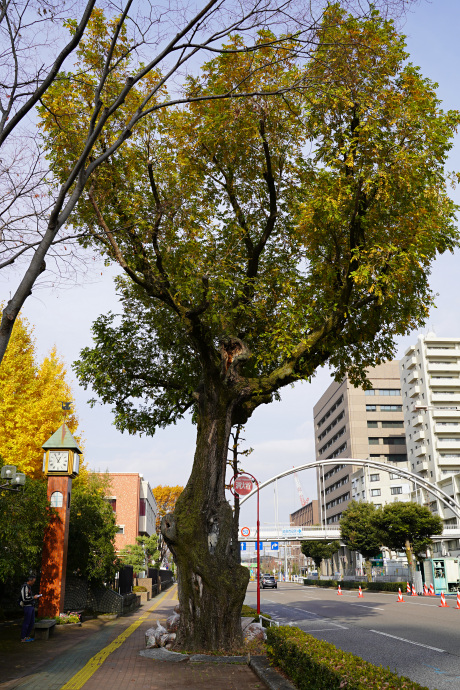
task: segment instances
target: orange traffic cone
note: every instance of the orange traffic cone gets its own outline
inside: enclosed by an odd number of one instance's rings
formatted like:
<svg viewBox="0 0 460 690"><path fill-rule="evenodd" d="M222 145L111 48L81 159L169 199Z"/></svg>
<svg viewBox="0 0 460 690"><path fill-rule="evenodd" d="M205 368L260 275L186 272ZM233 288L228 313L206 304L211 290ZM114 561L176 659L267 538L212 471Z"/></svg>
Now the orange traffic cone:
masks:
<svg viewBox="0 0 460 690"><path fill-rule="evenodd" d="M430 596L435 596L435 593L433 584L430 584L430 588L429 593Z"/></svg>
<svg viewBox="0 0 460 690"><path fill-rule="evenodd" d="M442 607L449 607L447 603L446 602L444 593L442 593L441 596L441 602L439 606Z"/></svg>
<svg viewBox="0 0 460 690"><path fill-rule="evenodd" d="M410 595L411 593L411 587L409 582L407 582L406 591L406 593Z"/></svg>
<svg viewBox="0 0 460 690"><path fill-rule="evenodd" d="M364 598L361 586L359 586L358 598Z"/></svg>
<svg viewBox="0 0 460 690"><path fill-rule="evenodd" d="M457 598L456 607L454 608L459 609L460 609L460 591L457 591Z"/></svg>
<svg viewBox="0 0 460 690"><path fill-rule="evenodd" d="M343 595L342 591L341 590L340 583L338 586L338 590L337 595Z"/></svg>
<svg viewBox="0 0 460 690"><path fill-rule="evenodd" d="M427 585L425 582L424 586L423 593L424 596L428 596L429 594Z"/></svg>
<svg viewBox="0 0 460 690"><path fill-rule="evenodd" d="M404 601L401 590L399 587L398 594L398 598L397 603L404 603Z"/></svg>
<svg viewBox="0 0 460 690"><path fill-rule="evenodd" d="M412 585L412 592L411 596L418 596L415 589L414 585Z"/></svg>

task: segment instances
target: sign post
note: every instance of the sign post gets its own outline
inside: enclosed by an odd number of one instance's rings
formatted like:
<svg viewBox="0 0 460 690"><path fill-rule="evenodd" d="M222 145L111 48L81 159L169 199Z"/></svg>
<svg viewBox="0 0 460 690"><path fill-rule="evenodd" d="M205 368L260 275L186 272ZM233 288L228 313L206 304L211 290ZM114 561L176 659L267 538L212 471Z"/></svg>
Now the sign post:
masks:
<svg viewBox="0 0 460 690"><path fill-rule="evenodd" d="M243 496L248 495L253 489L253 481L257 486L257 535L256 533L257 553L257 614L260 615L260 550L259 546L260 542L259 500L259 484L253 475L247 473L233 476L230 486L231 493ZM248 536L242 531L248 528L243 528L241 531L243 536Z"/></svg>

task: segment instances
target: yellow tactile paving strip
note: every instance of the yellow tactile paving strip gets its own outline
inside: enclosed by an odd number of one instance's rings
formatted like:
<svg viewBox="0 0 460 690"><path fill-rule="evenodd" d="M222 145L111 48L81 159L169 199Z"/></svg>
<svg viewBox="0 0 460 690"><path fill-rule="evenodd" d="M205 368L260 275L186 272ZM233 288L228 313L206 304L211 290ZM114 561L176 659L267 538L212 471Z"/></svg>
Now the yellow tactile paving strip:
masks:
<svg viewBox="0 0 460 690"><path fill-rule="evenodd" d="M145 620L161 603L167 599L176 597L177 585L175 585L163 595L157 599L153 605L113 641L90 659L82 669L77 673L63 686L61 690L80 690L100 667L109 656L122 645L125 641Z"/></svg>

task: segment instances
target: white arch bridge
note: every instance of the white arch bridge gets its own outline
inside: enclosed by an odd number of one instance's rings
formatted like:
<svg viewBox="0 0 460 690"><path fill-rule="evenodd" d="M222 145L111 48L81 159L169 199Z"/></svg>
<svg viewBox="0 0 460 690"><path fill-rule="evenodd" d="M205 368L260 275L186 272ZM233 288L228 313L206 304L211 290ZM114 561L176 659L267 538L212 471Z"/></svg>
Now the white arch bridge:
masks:
<svg viewBox="0 0 460 690"><path fill-rule="evenodd" d="M439 535L431 535L434 541L460 538L460 505L440 488L426 479L406 469L399 468L394 465L368 459L336 458L325 460L318 460L297 466L284 471L260 484L260 490L282 478L303 470L320 467L342 465L357 466L399 475L397 476L412 483L416 489L422 489L428 492L444 504L457 519L457 524L444 526L443 533ZM321 526L295 527L279 524L269 526L265 525L260 529L260 541L297 541L319 539L331 540L340 538L340 526L325 525ZM256 527L249 527L249 535L242 535L240 530L240 541L256 542ZM255 488L251 493L240 499L240 506L257 493Z"/></svg>

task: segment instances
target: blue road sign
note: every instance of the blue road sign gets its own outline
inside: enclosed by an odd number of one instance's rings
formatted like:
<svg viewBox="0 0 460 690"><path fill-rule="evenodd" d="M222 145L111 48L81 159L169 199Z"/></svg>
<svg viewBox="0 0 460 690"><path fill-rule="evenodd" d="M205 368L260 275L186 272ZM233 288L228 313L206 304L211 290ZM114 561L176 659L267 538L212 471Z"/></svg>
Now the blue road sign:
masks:
<svg viewBox="0 0 460 690"><path fill-rule="evenodd" d="M274 551L278 551L279 549L279 543L277 542L271 542L271 550Z"/></svg>
<svg viewBox="0 0 460 690"><path fill-rule="evenodd" d="M256 552L258 548L260 550L258 551L263 551L263 543L261 542L255 542L254 550L255 548Z"/></svg>
<svg viewBox="0 0 460 690"><path fill-rule="evenodd" d="M240 542L240 550L242 551L246 550L246 542Z"/></svg>

